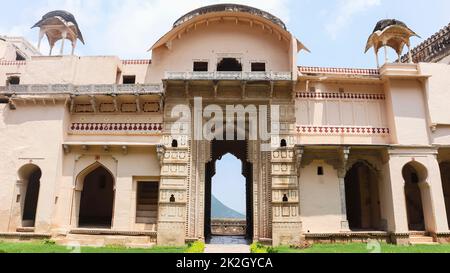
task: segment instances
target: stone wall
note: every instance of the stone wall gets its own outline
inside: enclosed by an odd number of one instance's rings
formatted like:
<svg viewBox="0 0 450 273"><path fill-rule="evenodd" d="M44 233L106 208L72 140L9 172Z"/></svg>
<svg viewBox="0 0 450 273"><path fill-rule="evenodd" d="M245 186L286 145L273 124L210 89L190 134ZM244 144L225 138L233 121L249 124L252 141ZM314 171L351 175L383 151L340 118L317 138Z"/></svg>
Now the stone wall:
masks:
<svg viewBox="0 0 450 273"><path fill-rule="evenodd" d="M222 219L213 219L211 223L212 233L213 235L220 236L244 236L247 234L246 231L246 221L244 220Z"/></svg>

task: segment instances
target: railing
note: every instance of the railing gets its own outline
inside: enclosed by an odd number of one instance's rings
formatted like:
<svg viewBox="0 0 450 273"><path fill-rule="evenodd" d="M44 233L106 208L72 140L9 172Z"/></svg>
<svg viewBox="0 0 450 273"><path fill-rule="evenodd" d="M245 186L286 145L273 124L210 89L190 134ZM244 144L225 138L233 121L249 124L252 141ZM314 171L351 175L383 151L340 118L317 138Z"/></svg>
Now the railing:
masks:
<svg viewBox="0 0 450 273"><path fill-rule="evenodd" d="M165 80L237 80L260 81L292 81L292 72L165 72Z"/></svg>
<svg viewBox="0 0 450 273"><path fill-rule="evenodd" d="M18 85L0 86L0 94L16 94L18 95L23 94L27 95L57 94L83 95L110 94L158 94L163 92L162 86L157 84L129 85L118 85L114 84L104 85L83 85L61 84L51 84L49 85Z"/></svg>

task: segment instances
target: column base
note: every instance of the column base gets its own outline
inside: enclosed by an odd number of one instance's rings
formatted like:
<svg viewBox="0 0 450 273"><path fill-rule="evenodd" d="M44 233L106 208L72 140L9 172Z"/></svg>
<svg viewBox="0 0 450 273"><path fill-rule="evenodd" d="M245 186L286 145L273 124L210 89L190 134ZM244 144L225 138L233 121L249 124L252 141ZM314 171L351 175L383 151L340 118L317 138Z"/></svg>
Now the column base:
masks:
<svg viewBox="0 0 450 273"><path fill-rule="evenodd" d="M350 228L349 227L349 222L347 220L343 220L342 222L341 220L341 231L342 233L351 232Z"/></svg>
<svg viewBox="0 0 450 273"><path fill-rule="evenodd" d="M273 246L300 246L303 240L304 242L304 237L302 233L302 222L287 222L285 223L273 223L273 240L272 242Z"/></svg>
<svg viewBox="0 0 450 273"><path fill-rule="evenodd" d="M185 224L177 222L158 222L157 241L157 246L185 246L186 241L185 232Z"/></svg>

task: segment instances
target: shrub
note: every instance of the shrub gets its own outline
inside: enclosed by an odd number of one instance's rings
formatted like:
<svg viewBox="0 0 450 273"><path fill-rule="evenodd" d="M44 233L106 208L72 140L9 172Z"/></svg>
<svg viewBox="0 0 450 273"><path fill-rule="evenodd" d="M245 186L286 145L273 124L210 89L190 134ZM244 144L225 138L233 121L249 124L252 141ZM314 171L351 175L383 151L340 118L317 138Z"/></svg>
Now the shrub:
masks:
<svg viewBox="0 0 450 273"><path fill-rule="evenodd" d="M262 244L258 242L254 243L250 246L251 253L269 253L268 250L268 248Z"/></svg>
<svg viewBox="0 0 450 273"><path fill-rule="evenodd" d="M188 244L188 249L187 247L186 253L203 253L205 249L205 243L200 241L196 241L196 242Z"/></svg>
<svg viewBox="0 0 450 273"><path fill-rule="evenodd" d="M48 239L45 239L43 242L44 245L56 245L56 242L52 240Z"/></svg>

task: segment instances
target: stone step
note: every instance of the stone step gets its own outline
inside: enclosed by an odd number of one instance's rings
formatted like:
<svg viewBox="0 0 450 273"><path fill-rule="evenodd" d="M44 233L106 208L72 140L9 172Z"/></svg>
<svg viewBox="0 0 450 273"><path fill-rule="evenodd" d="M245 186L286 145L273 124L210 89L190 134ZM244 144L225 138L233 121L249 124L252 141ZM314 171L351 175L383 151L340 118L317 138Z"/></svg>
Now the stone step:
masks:
<svg viewBox="0 0 450 273"><path fill-rule="evenodd" d="M157 205L138 205L137 207L137 211L156 211L157 209Z"/></svg>
<svg viewBox="0 0 450 273"><path fill-rule="evenodd" d="M410 236L410 240L411 244L435 244L434 239L432 237L426 236L420 236L416 235L414 236Z"/></svg>
<svg viewBox="0 0 450 273"><path fill-rule="evenodd" d="M137 217L136 220L137 223L142 224L156 224L157 222L157 218L155 217Z"/></svg>
<svg viewBox="0 0 450 273"><path fill-rule="evenodd" d="M136 214L137 217L147 217L156 218L158 216L158 212L156 211L137 211Z"/></svg>

